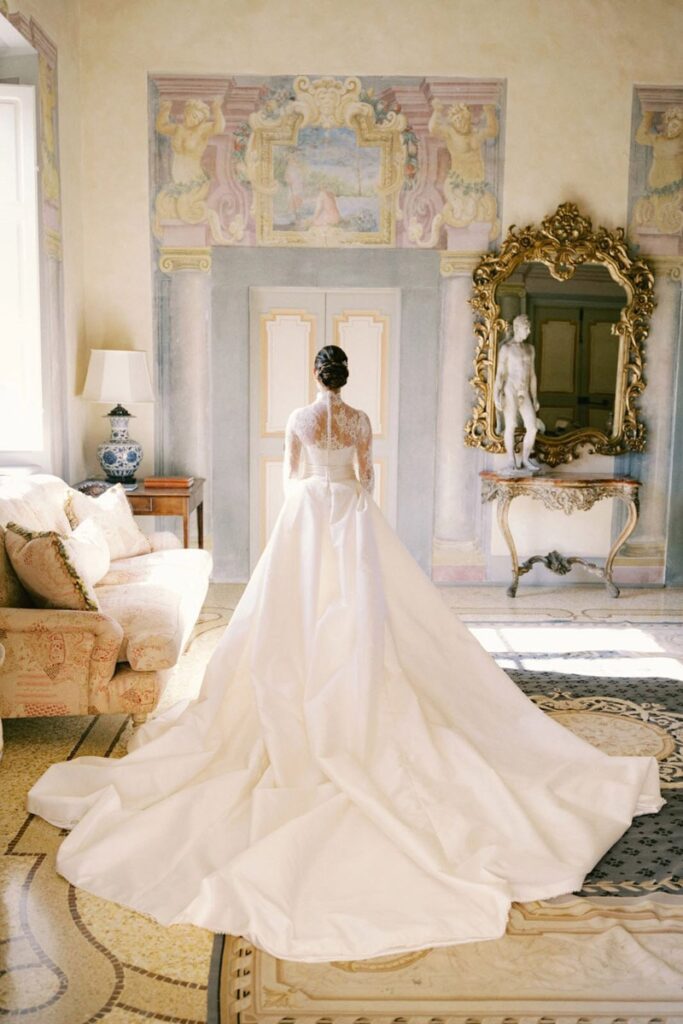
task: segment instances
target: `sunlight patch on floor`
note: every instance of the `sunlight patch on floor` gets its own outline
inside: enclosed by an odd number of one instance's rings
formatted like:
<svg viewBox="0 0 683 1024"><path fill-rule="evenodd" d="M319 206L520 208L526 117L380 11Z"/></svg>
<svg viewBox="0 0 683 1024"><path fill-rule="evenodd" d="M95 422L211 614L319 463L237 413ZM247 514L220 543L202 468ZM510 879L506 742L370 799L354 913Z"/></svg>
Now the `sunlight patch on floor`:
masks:
<svg viewBox="0 0 683 1024"><path fill-rule="evenodd" d="M486 625L482 624L468 627L475 638L494 657L501 668L541 672L554 672L597 677L650 678L669 678L683 681L683 665L652 631L656 628L616 625L604 623L594 626L549 626L538 624L531 626Z"/></svg>
<svg viewBox="0 0 683 1024"><path fill-rule="evenodd" d="M519 667L527 671L540 672L566 673L593 677L648 678L665 678L683 681L683 664L677 660L669 657L651 658L623 657L578 658L574 657L521 657L518 662L512 663L508 667ZM499 664L503 663L497 659Z"/></svg>
<svg viewBox="0 0 683 1024"><path fill-rule="evenodd" d="M470 631L488 652L551 653L592 652L613 651L654 654L664 653L659 642L644 629L605 626L597 627L573 627L567 626L553 627L536 625L532 627L473 627Z"/></svg>

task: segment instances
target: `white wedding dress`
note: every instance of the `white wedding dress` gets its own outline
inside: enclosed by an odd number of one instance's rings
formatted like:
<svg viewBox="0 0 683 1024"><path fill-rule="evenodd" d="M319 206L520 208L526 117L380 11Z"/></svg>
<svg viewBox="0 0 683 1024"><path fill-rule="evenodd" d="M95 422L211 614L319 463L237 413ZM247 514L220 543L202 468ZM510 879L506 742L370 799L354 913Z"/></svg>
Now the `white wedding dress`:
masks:
<svg viewBox="0 0 683 1024"><path fill-rule="evenodd" d="M52 766L29 793L29 810L72 831L59 848L57 870L78 887L148 914L165 924L188 922L216 931L242 935L277 957L307 961L367 958L407 950L494 938L505 931L510 903L550 897L580 888L585 875L639 814L656 812L662 804L654 758L606 756L537 710L470 635L410 557L369 496L373 478L368 418L329 396L291 415L286 439L287 496L270 541L208 666L200 697L142 726L122 760L88 757Z"/></svg>

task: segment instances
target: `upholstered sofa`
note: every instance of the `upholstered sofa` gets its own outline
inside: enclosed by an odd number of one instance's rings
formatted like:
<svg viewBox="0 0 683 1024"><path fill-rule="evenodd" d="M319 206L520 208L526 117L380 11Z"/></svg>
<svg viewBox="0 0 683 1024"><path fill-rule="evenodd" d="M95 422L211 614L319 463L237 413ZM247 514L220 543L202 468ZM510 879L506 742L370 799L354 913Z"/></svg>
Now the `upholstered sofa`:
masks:
<svg viewBox="0 0 683 1024"><path fill-rule="evenodd" d="M94 585L95 599L88 601L88 611L37 606L36 595L25 588L13 566L4 542L14 536L17 523L23 536L70 535L74 521L66 514L74 492L60 478L44 475L0 478L0 645L4 650L4 661L0 666L0 718L89 714L120 712L132 714L135 723L143 721L156 705L192 631L206 595L212 564L208 551L182 548L172 533L153 533L140 544L147 552L113 560L105 576Z"/></svg>

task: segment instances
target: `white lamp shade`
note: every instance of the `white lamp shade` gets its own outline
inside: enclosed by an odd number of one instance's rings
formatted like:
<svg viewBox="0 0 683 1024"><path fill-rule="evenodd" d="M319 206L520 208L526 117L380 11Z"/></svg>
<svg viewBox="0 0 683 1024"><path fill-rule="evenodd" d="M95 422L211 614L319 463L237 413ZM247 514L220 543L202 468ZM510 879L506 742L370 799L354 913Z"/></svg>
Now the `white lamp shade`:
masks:
<svg viewBox="0 0 683 1024"><path fill-rule="evenodd" d="M154 397L144 351L95 349L91 350L83 397L91 401L106 403L141 403L154 401Z"/></svg>

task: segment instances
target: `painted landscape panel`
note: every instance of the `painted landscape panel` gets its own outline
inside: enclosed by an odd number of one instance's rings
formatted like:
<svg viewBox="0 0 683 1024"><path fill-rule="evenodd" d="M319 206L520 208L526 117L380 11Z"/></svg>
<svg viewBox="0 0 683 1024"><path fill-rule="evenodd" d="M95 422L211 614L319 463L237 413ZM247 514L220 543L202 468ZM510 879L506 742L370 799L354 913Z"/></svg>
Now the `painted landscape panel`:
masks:
<svg viewBox="0 0 683 1024"><path fill-rule="evenodd" d="M277 188L273 203L273 231L306 231L312 228L337 227L347 231L363 233L378 231L379 222L379 200L377 192L381 169L381 151L379 147L359 145L354 131L344 127L325 128L318 126L310 126L300 130L296 146L274 145L273 168Z"/></svg>

